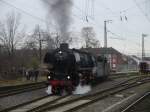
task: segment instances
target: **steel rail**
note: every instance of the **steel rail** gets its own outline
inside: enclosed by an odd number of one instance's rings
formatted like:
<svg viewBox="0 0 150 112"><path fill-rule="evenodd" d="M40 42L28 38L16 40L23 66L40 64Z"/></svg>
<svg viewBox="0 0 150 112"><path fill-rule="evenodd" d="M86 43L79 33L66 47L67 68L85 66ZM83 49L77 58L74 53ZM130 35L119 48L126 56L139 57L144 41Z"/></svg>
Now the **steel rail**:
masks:
<svg viewBox="0 0 150 112"><path fill-rule="evenodd" d="M113 90L117 88L121 88L120 87L122 88L122 86L128 86L132 84L130 83L134 83L140 80L141 79L133 78L131 79L119 84L119 85L114 86L114 87L103 90L92 94L88 94L86 95L80 96L77 98L72 99L61 103L51 105L44 107L40 108L42 109L37 109L37 111L35 107L34 111L32 110L26 112L42 112L52 110L58 108L62 106L68 105L75 102L82 100L84 100L92 98L98 95L98 97L94 98L94 100L90 101L91 103L98 98L99 98L99 96L100 94L100 99L104 93L105 95L104 94L105 97L111 94L109 93L108 95L108 92ZM134 82L129 83L129 81L131 81L136 80L134 79L138 79ZM117 92L122 91L119 89L118 91L114 91ZM85 106L83 105L85 104L81 105L81 107ZM72 111L73 110L69 110L68 112ZM86 102L85 105L87 105ZM76 107L79 108L79 106Z"/></svg>
<svg viewBox="0 0 150 112"><path fill-rule="evenodd" d="M149 95L150 95L150 92L148 92L146 93L139 98L135 101L129 105L124 109L120 112L128 112L128 110L129 110L135 105L142 101L143 99Z"/></svg>
<svg viewBox="0 0 150 112"><path fill-rule="evenodd" d="M6 97L18 94L26 92L35 90L45 88L46 86L44 82L40 83L37 83L36 85L36 83L32 85L33 84L27 85L23 85L18 87L16 86L15 85L14 89L6 90L1 91L0 94L0 98Z"/></svg>
<svg viewBox="0 0 150 112"><path fill-rule="evenodd" d="M76 101L88 98L90 98L91 100L92 96L95 100L98 99L100 98L98 97L94 97L98 95L99 96L100 94L100 97L102 97L101 95L105 94L106 93L108 94L106 95L110 95L110 93L108 93L107 92L115 89L118 88L130 85L132 83L134 83L142 80L140 79L142 78L136 77L129 79L114 86L115 87L108 88L92 94L88 94L86 95L80 96L77 98L71 99L71 100L56 104L55 103L60 100L61 99L59 99L52 101L46 103L41 105L38 107L36 107L25 112L42 112L50 109L57 108L57 107L69 104L73 102L77 102ZM13 110L15 110L17 108L22 108L20 107L25 106L38 101L42 99L43 98L39 98L39 99L29 102L27 102L23 104L21 104L11 108L3 110L4 111L0 111L1 112L7 112ZM67 112L71 111L73 110L70 110ZM93 100L94 101L93 99L91 102L91 104ZM62 98L64 98L63 96ZM85 105L87 105L86 103Z"/></svg>
<svg viewBox="0 0 150 112"><path fill-rule="evenodd" d="M96 95L96 97L92 99L92 101L82 104L71 109L64 111L65 112L72 112L80 109L91 104L95 103L96 102L104 99L111 95L114 95L115 94L123 91L129 89L143 84L148 83L150 82L150 78L149 80L145 80L140 83L136 83L130 84L117 90L112 91L109 93L103 94L105 95L99 96L97 97Z"/></svg>
<svg viewBox="0 0 150 112"><path fill-rule="evenodd" d="M0 112L8 112L14 110L18 108L20 108L24 106L29 105L32 103L39 101L45 98L48 98L50 96L46 96L39 98L32 101L26 102L12 107L1 110ZM43 107L43 109L51 104L56 102L57 101L50 102L52 101L48 102L47 103L40 106L40 108L39 107L31 109L31 110L28 111L30 112L39 110L37 111L39 111L41 107L42 109ZM137 79L139 77L134 78L136 77L132 78L117 84L118 85L114 85L114 87L110 88L107 88L108 91L108 89L112 89L116 87L115 86L120 85L122 85L130 81ZM105 92L106 90L106 89L104 90L103 90L100 92ZM98 92L97 94L99 94ZM90 96L90 95L89 94L89 96Z"/></svg>

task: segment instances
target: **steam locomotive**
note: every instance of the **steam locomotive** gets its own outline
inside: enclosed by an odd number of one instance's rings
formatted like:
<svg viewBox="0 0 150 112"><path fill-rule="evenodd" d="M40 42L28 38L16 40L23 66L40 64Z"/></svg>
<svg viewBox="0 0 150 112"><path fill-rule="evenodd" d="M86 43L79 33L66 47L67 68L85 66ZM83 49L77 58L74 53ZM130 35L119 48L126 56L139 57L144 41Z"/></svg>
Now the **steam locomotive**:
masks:
<svg viewBox="0 0 150 112"><path fill-rule="evenodd" d="M91 54L87 52L75 49L69 49L68 44L64 43L60 45L60 48L58 48L49 52L47 52L44 58L44 63L47 64L47 67L50 72L47 77L48 81L48 84L51 85L52 89L53 90L51 90L53 94L61 94L64 89L67 93L71 94L79 84L83 85L87 84L91 84L95 81L99 79L106 78L109 74L109 65L107 62L106 58L102 57L99 57L97 58Z"/></svg>

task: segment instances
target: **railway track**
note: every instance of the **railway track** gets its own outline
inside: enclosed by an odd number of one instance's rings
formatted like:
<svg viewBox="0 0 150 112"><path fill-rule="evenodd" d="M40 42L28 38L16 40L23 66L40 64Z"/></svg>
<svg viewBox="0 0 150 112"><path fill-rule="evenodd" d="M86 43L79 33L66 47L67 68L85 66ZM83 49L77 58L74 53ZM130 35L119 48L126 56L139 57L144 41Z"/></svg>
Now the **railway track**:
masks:
<svg viewBox="0 0 150 112"><path fill-rule="evenodd" d="M0 111L1 112L38 112L51 111L55 111L52 109L60 108L66 106L69 108L73 106L71 105L76 105L76 106L66 111L68 111L68 112L72 111L77 108L79 109L80 108L87 105L95 102L99 100L108 96L109 95L114 94L124 89L130 88L128 86L132 84L136 84L136 82L141 81L141 78L136 77L125 81L111 88L108 88L98 92L90 94L82 95L62 96L63 97L53 96L48 96L29 102L23 104L10 108Z"/></svg>
<svg viewBox="0 0 150 112"><path fill-rule="evenodd" d="M136 108L138 104L139 104L143 101L149 96L150 98L150 92L149 92L145 94L138 99L134 102L121 111L122 112L136 112ZM146 111L150 111L148 110L144 110L145 108L141 111L145 112ZM141 105L140 108L142 109ZM147 106L149 106L148 104ZM147 108L147 107L146 106L146 108Z"/></svg>
<svg viewBox="0 0 150 112"><path fill-rule="evenodd" d="M39 89L46 87L45 82L37 82L39 83L28 84L15 86L1 87L0 90L0 98L9 96L22 93L25 92L26 92ZM110 78L117 79L115 78L128 77L126 74L126 76L124 75L125 76L118 75L121 73L118 74L117 72L117 76L110 76ZM113 75L115 75L114 73Z"/></svg>
<svg viewBox="0 0 150 112"><path fill-rule="evenodd" d="M37 109L35 110L42 109L42 107L45 107L56 102L69 98L70 96L65 95L67 96L58 96L48 95L34 100L32 101L31 101L21 104L17 105L6 109L0 110L0 112L20 112L35 111L33 110Z"/></svg>
<svg viewBox="0 0 150 112"><path fill-rule="evenodd" d="M9 96L19 94L21 93L30 91L39 89L44 88L46 87L45 82L39 82L37 83L27 84L23 85L15 86L10 87L12 86L6 87L1 87L0 90L0 98Z"/></svg>
<svg viewBox="0 0 150 112"><path fill-rule="evenodd" d="M108 89L104 91L98 92L93 94L80 97L76 99L75 99L65 102L53 105L50 105L49 107L39 111L33 111L35 112L45 112L43 111L49 112L61 110L61 112L70 112L78 110L84 107L96 102L100 100L102 100L106 98L111 95L113 95L120 92L136 86L138 86L142 84L146 83L150 81L150 79L145 79L141 80L142 79L135 81L128 82L113 88ZM32 111L28 111L31 112L32 112ZM140 81L140 84L139 82Z"/></svg>
<svg viewBox="0 0 150 112"><path fill-rule="evenodd" d="M121 72L109 74L111 75L109 77L113 79L121 78L126 77L139 76L139 73L136 71L132 72Z"/></svg>
<svg viewBox="0 0 150 112"><path fill-rule="evenodd" d="M136 71L130 71L128 72L119 72L111 73L111 75L118 75L131 74L136 74L140 72Z"/></svg>

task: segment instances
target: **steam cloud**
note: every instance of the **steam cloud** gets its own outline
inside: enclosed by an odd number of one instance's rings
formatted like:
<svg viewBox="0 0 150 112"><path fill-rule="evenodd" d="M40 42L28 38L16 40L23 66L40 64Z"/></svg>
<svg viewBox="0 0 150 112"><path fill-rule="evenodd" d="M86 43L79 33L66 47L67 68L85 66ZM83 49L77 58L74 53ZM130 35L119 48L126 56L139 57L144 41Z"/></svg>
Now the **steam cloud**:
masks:
<svg viewBox="0 0 150 112"><path fill-rule="evenodd" d="M76 90L72 93L75 94L84 94L89 92L90 90L91 92L91 86L87 85L82 86L80 83L76 88Z"/></svg>
<svg viewBox="0 0 150 112"><path fill-rule="evenodd" d="M49 85L46 91L46 92L48 95L52 94L51 89L52 91L52 87L50 86Z"/></svg>
<svg viewBox="0 0 150 112"><path fill-rule="evenodd" d="M61 37L63 37L63 38L67 36L68 28L70 24L71 16L70 17L71 13L70 15L71 11L71 9L73 2L72 4L72 0L42 0L47 7L50 15L52 15L55 21L59 28Z"/></svg>

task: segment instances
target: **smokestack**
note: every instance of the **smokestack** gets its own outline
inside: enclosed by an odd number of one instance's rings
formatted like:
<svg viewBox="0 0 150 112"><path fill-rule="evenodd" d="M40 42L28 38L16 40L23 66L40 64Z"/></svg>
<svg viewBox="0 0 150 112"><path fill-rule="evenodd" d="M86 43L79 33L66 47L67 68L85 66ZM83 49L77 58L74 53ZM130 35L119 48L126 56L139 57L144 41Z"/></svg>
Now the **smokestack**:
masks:
<svg viewBox="0 0 150 112"><path fill-rule="evenodd" d="M71 8L73 3L72 0L42 0L47 7L49 14L53 16L54 20L58 26L60 32L61 38L68 38L68 33L67 35L68 31L68 28L70 24L71 16Z"/></svg>
<svg viewBox="0 0 150 112"><path fill-rule="evenodd" d="M68 50L69 49L69 45L66 43L61 43L60 45L60 49L64 50Z"/></svg>

